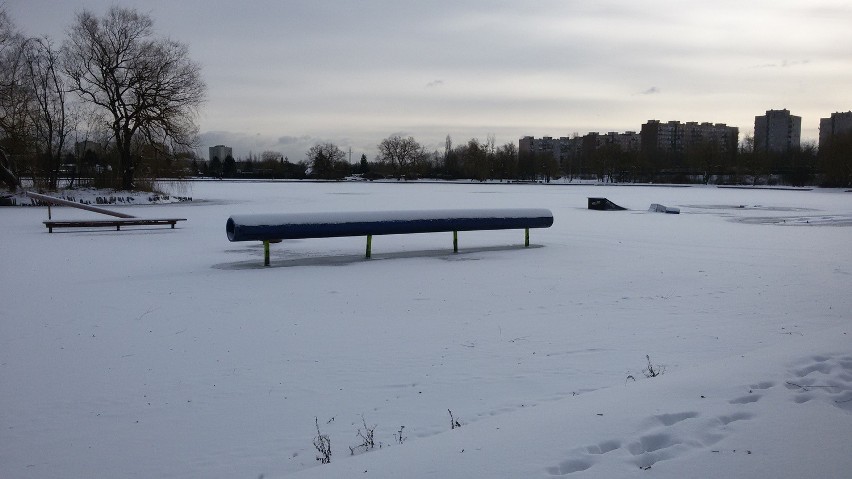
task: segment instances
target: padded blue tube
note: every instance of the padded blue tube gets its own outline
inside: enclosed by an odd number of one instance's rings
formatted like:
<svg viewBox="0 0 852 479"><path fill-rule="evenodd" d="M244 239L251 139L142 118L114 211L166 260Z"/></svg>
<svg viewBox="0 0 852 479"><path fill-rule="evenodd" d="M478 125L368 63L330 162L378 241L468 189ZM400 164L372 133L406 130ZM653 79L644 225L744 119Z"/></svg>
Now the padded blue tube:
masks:
<svg viewBox="0 0 852 479"><path fill-rule="evenodd" d="M292 239L423 233L438 232L538 228L547 228L553 224L553 215L548 209L521 208L517 209L480 209L348 212L334 213L306 213L233 215L226 221L226 234L230 241L263 241Z"/></svg>

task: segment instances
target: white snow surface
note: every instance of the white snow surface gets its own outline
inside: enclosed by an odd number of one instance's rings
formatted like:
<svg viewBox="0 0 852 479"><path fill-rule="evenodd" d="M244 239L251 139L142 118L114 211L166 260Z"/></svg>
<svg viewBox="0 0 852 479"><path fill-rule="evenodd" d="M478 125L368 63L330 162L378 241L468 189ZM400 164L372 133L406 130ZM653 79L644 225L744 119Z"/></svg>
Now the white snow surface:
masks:
<svg viewBox="0 0 852 479"><path fill-rule="evenodd" d="M467 184L286 183L209 183L191 185L192 203L122 207L138 217L187 217L176 229L156 228L45 231L46 207L0 209L0 478L233 478L282 477L491 478L606 477L849 478L852 463L852 194L837 190L796 191L666 187ZM333 212L432 208L550 208L555 225L531 232L531 247L523 248L523 233L516 230L460 233L458 254L453 254L451 233L374 237L372 260L363 259L363 238L297 239L272 246L272 267L263 267L261 243L228 243L224 223L232 213ZM330 465L315 461L316 420L333 447ZM606 197L630 211L588 211L586 197ZM54 219L97 218L95 213L53 207ZM376 448L364 453L358 431L374 425ZM680 216L647 212L652 202L680 208ZM664 374L646 379L647 356ZM451 430L449 409L462 426Z"/></svg>

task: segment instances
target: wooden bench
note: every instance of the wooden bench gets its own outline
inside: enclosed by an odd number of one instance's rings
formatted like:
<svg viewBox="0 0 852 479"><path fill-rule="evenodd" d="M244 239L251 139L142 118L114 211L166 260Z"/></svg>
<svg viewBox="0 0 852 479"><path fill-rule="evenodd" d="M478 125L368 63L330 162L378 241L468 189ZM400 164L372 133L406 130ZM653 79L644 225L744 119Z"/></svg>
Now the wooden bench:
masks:
<svg viewBox="0 0 852 479"><path fill-rule="evenodd" d="M134 218L117 218L106 220L55 220L43 221L51 234L54 228L86 228L109 227L115 227L117 231L120 231L122 226L138 226L161 225L170 225L173 230L177 221L187 221L183 218L152 219Z"/></svg>
<svg viewBox="0 0 852 479"><path fill-rule="evenodd" d="M379 211L328 213L248 214L231 216L226 222L226 233L229 241L262 241L264 245L264 265L269 266L269 244L287 239L297 239L354 236L367 236L366 259L371 257L372 235L407 234L441 232L453 232L453 251L458 252L458 231L525 229L525 246L529 246L529 228L549 228L553 222L553 214L547 209L524 208L520 209L471 209L447 210Z"/></svg>

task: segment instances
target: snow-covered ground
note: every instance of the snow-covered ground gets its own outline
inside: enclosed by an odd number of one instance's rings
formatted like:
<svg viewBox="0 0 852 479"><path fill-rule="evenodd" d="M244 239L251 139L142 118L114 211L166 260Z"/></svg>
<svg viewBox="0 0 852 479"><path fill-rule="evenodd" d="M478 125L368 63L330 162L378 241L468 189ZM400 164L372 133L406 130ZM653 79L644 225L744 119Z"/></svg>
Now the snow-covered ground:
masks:
<svg viewBox="0 0 852 479"><path fill-rule="evenodd" d="M46 208L0 208L0 478L129 477L209 478L306 477L790 477L851 477L852 450L852 194L837 190L787 191L691 187L350 183L208 183L191 186L192 203L114 207L140 217L183 217L177 228L45 231ZM365 238L291 240L272 246L272 266L264 269L261 244L227 242L224 223L231 214L254 213L515 207L551 209L556 220L550 229L531 230L531 248L523 248L523 231L459 233L459 254L453 254L451 233L373 237L372 260L363 259ZM316 420L333 447L330 465L316 462ZM585 208L588 197L607 197L630 211L602 212ZM362 454L358 432L375 425L376 450ZM54 219L94 218L96 213L54 207ZM646 211L652 202L681 209L680 216ZM646 357L666 371L659 377L645 378ZM451 430L449 410L462 427Z"/></svg>

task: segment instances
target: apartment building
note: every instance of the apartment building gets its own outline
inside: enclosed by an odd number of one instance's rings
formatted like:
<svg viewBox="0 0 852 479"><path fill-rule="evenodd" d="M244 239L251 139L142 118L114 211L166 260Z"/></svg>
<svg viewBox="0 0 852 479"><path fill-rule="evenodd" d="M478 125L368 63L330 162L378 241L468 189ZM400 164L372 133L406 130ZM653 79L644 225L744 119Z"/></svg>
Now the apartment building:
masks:
<svg viewBox="0 0 852 479"><path fill-rule="evenodd" d="M642 125L640 132L640 142L642 151L650 156L661 154L672 155L678 155L683 154L693 149L710 145L718 149L723 156L733 156L737 150L739 131L737 127L728 126L724 123L694 122L682 123L678 121L662 122L658 120L650 120Z"/></svg>
<svg viewBox="0 0 852 479"><path fill-rule="evenodd" d="M641 138L639 134L632 131L622 133L616 132L610 132L602 134L597 132L591 132L581 136L552 138L548 136L537 139L531 136L525 136L519 140L519 154L549 154L561 162L578 157L583 154L587 154L606 145L617 145L623 151L640 151Z"/></svg>
<svg viewBox="0 0 852 479"><path fill-rule="evenodd" d="M220 161L224 161L229 155L233 158L232 152L232 148L227 146L221 145L217 145L209 148L209 155L208 159L211 160L214 158L218 158Z"/></svg>
<svg viewBox="0 0 852 479"><path fill-rule="evenodd" d="M756 152L766 152L783 153L800 147L801 125L801 117L793 115L786 109L780 110L767 110L765 115L755 117L754 148Z"/></svg>
<svg viewBox="0 0 852 479"><path fill-rule="evenodd" d="M819 132L819 148L822 149L827 146L831 139L839 135L852 132L852 110L845 112L839 112L831 114L829 118L824 118L820 119Z"/></svg>
<svg viewBox="0 0 852 479"><path fill-rule="evenodd" d="M557 159L559 158L559 153L560 149L559 145L559 141L549 136L542 137L537 139L532 136L525 136L519 140L519 146L518 151L520 156L537 155L550 155Z"/></svg>

